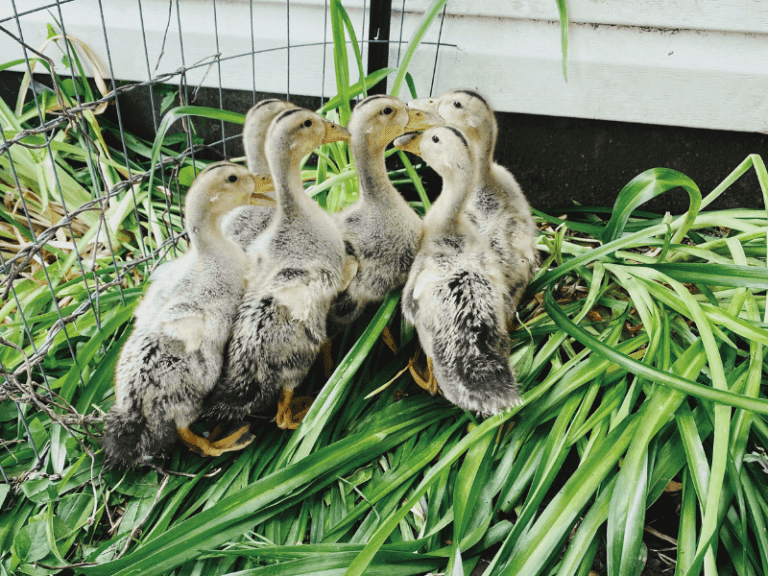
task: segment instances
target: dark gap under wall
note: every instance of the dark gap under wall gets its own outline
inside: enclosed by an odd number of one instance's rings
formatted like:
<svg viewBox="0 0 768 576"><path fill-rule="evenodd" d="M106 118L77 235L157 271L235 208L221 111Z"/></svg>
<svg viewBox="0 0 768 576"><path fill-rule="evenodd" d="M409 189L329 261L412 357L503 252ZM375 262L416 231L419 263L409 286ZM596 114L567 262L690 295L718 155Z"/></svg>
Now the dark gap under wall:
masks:
<svg viewBox="0 0 768 576"><path fill-rule="evenodd" d="M577 202L583 205L610 207L623 186L640 173L650 168L663 167L677 170L692 178L705 196L737 167L750 153L757 153L768 162L768 134L734 132L511 113L498 113L499 137L496 149L496 159L514 174L533 207L550 212L566 208ZM119 96L123 128L127 131L148 140L154 140L154 128L148 87L139 87ZM707 209L763 207L763 198L754 172L750 171ZM643 209L662 213L668 211L677 214L687 210L688 196L681 188L662 195L645 205ZM224 90L223 108L245 114L254 101L253 92ZM22 74L2 71L0 75L0 96L13 107ZM196 130L206 143L222 139L221 122L194 119ZM225 135L234 139L227 142L227 157L243 156L243 150L239 136L242 127L225 123ZM218 89L201 88L192 105L219 108ZM433 173L425 175L428 193L433 197L439 193L440 179ZM321 107L319 97L291 97L296 104L313 109ZM163 96L155 88L154 105L159 120L159 109ZM110 106L104 115L117 123L116 106ZM268 97L284 98L284 94L256 93L256 100ZM208 152L210 159L219 159L222 155ZM177 121L173 131L181 130L181 123ZM45 77L38 77L40 82L47 83Z"/></svg>

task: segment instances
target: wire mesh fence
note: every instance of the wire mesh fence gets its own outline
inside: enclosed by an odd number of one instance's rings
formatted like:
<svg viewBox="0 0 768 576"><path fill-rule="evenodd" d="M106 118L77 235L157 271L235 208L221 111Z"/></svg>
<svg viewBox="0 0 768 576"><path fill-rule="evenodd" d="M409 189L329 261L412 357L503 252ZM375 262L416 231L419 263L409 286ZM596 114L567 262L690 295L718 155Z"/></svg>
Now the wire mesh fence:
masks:
<svg viewBox="0 0 768 576"><path fill-rule="evenodd" d="M102 414L97 401L109 391L116 351L125 338L133 306L142 293L142 282L160 262L184 243L182 193L208 158L230 157L240 149L239 125L218 121L218 138L202 139L193 120L183 119L183 129L165 139L155 166L149 151L158 132L162 114L174 105L194 104L201 89L210 91L219 108L224 109L228 75L238 74L237 87L249 86L252 104L268 92L288 99L311 94L323 105L334 94L333 53L328 0L314 6L314 37L302 38L307 25L289 0L282 7L253 1L197 3L141 1L121 7L118 16L128 22L128 32L117 27L113 8L100 1L68 0L30 4L12 0L0 15L0 31L15 47L3 67L18 71L6 83L20 82L15 103L3 104L0 132L0 178L5 208L0 226L0 306L3 419L17 422L25 431L15 439L5 438L0 470L3 479L21 481L40 469L50 450L56 451L54 470L63 460L67 434L77 441L97 436ZM406 1L394 13L390 2L364 2L349 11L360 36L356 48L372 73L393 58L399 65L408 33L405 25ZM147 98L152 130L151 138L139 139L128 128L133 112L120 104L139 90ZM264 10L284 10L285 29L274 31L268 43L258 33ZM441 47L446 45L442 36L443 9L435 42L425 38L425 45L434 47L433 87ZM225 40L235 23L251 33L247 43L233 46ZM214 45L202 48L196 30L202 25L213 31ZM48 434L37 433L35 414L45 413L53 427ZM210 17L189 30L190 16L198 16L203 9ZM394 20L399 37L389 39L390 22ZM9 449L23 438L26 450ZM84 396L73 391L86 385L90 392ZM147 186L151 171L156 173L152 190ZM161 22L157 18L160 7L166 15Z"/></svg>

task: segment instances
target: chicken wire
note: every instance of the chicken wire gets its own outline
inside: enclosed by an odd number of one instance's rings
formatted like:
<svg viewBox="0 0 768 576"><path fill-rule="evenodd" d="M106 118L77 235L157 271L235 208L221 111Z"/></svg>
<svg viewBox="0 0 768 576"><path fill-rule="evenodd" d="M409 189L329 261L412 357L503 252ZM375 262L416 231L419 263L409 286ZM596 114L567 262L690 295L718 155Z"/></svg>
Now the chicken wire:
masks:
<svg viewBox="0 0 768 576"><path fill-rule="evenodd" d="M210 1L216 49L206 57L187 64L181 13L188 3L170 0L160 54L153 54L148 45L142 0L123 8L139 15L141 38L131 45L136 58L143 59L147 79L124 82L121 68L114 65L115 55L126 49L122 43L111 43L102 0L97 3L106 56L105 95L89 100L75 80L73 45L60 39L56 44L72 67L54 66L60 80L73 80L75 105L65 105L56 78L33 59L44 60L53 68L55 61L24 40L26 19L44 14L59 26L61 36L67 40L68 15L81 4L83 9L94 8L93 0L60 0L30 8L14 0L0 12L0 32L11 38L17 52L5 55L5 61L19 60L21 70L32 77L28 92L37 113L27 121L35 126L10 134L0 124L0 160L6 162L12 179L5 183L5 200L32 235L26 239L17 233L19 244L14 251L0 247L0 307L15 307L21 324L20 340L13 342L0 330L0 347L18 352L23 361L7 365L0 361L3 380L0 403L15 406L26 439L34 453L34 465L15 481L19 482L41 468L51 443L36 443L28 423L29 415L41 410L74 437L96 436L103 413L81 414L58 394L45 359L52 349L59 349L63 337L64 349L78 369L77 379L82 387L86 385L77 359L78 345L72 339L73 323L92 312L97 330L101 330L105 310L112 310L115 297L104 303L108 295L116 295L117 306L126 307L126 280L132 275L146 276L185 237L181 227L173 223L170 215L176 208L184 218L180 200L179 167L209 147L219 147L225 158L240 134L227 135L221 120L221 138L203 145L195 144L188 130L186 150L174 155L162 154L155 168L156 182L165 190L166 216L161 219L168 237L161 245L152 246L150 229L138 237L139 251L128 258L115 256L120 239L108 221L108 209L126 198L141 231L137 186L149 179L149 172L132 169L120 96L141 88L148 89L155 136L161 119L155 111L162 95L157 85L176 85L184 102L191 102L204 82L212 83L221 109L224 105L223 64L239 61L241 70L249 70L253 104L261 97L259 56L284 54L285 99L294 99L290 80L305 67L318 64L296 56L300 50L322 49L321 85L314 91L323 103L332 94L327 86L334 80L328 0L323 1L323 42L291 43L291 2L285 1L285 44L261 48L254 33L262 6L252 0L236 3L237 14L251 26L251 45L239 53L223 55L220 49L220 32L229 25L220 17L222 4L232 18L233 2ZM75 205L65 198L61 179L69 177L54 160L43 168L51 182L59 218L42 227L28 206L29 194L13 156L18 149L43 150L53 159L56 136L64 131L78 136L85 147L86 163L92 182L98 183L89 200ZM368 73L387 65L392 44L397 46L396 64L408 39L403 37L406 0L394 13L390 1L362 2L360 29L369 33L358 40L364 60L368 55ZM115 148L124 155L118 182L107 173L99 146L89 131L89 122L108 105L113 105L120 141ZM32 268L42 273L55 321L42 339L33 337L33 325L40 310L28 310L17 291L18 283L29 276ZM70 282L81 283L86 297L74 306L64 306L55 289L61 280L48 270L53 264L48 248L62 239L70 244L74 260ZM444 8L436 27L437 41L422 43L434 46L434 64L430 87L431 96L441 46L455 46L442 41ZM93 214L97 223L85 251L77 245L84 235L79 217ZM164 51L177 42L182 66L165 70ZM45 112L43 98L55 97L60 105L55 115ZM399 37L389 39L390 21L399 17ZM5 482L11 480L0 463L0 474ZM378 43L386 48L372 57Z"/></svg>

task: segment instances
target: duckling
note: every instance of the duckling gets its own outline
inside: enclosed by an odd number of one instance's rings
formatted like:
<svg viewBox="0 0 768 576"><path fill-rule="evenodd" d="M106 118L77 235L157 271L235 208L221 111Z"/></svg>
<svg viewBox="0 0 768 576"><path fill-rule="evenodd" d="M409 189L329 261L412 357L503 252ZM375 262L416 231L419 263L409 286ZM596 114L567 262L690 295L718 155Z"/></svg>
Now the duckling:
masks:
<svg viewBox="0 0 768 576"><path fill-rule="evenodd" d="M409 108L401 99L375 94L358 103L353 112L348 126L351 136L350 142L358 173L360 198L352 207L336 214L336 221L342 234L347 254L356 264L356 271L348 286L333 302L328 320L328 331L331 336L356 319L368 303L382 300L390 290L403 286L421 239L422 231L421 220L390 182L385 165L385 147L404 132L422 130L444 122L433 114Z"/></svg>
<svg viewBox="0 0 768 576"><path fill-rule="evenodd" d="M266 154L277 193L278 204L274 218L256 243L261 252L260 261L248 274L248 287L234 323L223 379L209 399L209 414L219 419L237 422L255 409L264 407L282 390L276 421L280 428L297 428L298 422L291 404L293 390L304 378L319 352L326 335L326 319L331 302L342 288L345 249L341 235L330 216L305 193L301 182L300 167L302 158L321 144L350 138L347 130L308 110L295 107L278 115L271 123L266 140Z"/></svg>
<svg viewBox="0 0 768 576"><path fill-rule="evenodd" d="M489 241L501 264L505 277L507 288L505 303L508 321L513 324L517 305L528 283L538 267L538 252L535 241L537 230L530 212L529 205L520 187L510 172L493 160L498 128L494 112L485 96L474 90L457 89L448 91L439 98L422 99L409 102L409 106L439 114L447 124L460 128L472 145L476 155L479 177L466 208L467 217Z"/></svg>
<svg viewBox="0 0 768 576"><path fill-rule="evenodd" d="M191 250L184 258L184 265L174 269L175 279L166 274L152 284L136 312L134 331L122 350L115 372L116 401L106 420L103 442L107 463L115 467L127 467L150 455L169 447L177 435L192 449L211 456L245 447L252 439L245 428L213 444L188 429L200 414L203 399L215 385L221 372L225 344L245 286L246 254L234 243L223 236L220 224L225 213L248 202L256 188L257 180L246 168L226 162L218 162L209 166L199 174L188 192L185 205Z"/></svg>
<svg viewBox="0 0 768 576"><path fill-rule="evenodd" d="M423 220L424 236L403 292L402 309L405 316L415 327L433 373L445 397L462 408L488 415L520 403L514 373L509 361L510 351L506 322L504 274L487 239L470 223L464 208L478 178L476 160L467 138L455 126L435 127L419 135L407 134L394 141L397 147L419 155L443 178L443 190Z"/></svg>
<svg viewBox="0 0 768 576"><path fill-rule="evenodd" d="M276 99L265 99L255 104L246 114L243 131L243 139L248 169L257 176L262 188L262 193L274 190L268 164L264 152L264 146L267 131L272 120L280 113L288 109L297 108L294 104ZM267 227L275 211L273 206L262 205L256 206L252 205L240 207L228 213L223 222L224 233L246 250Z"/></svg>

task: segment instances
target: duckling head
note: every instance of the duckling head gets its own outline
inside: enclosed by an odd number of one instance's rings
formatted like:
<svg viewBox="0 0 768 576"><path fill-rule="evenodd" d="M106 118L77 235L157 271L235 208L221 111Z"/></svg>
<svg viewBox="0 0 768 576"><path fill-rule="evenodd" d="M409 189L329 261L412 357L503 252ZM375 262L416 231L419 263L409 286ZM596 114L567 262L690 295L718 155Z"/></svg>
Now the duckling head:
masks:
<svg viewBox="0 0 768 576"><path fill-rule="evenodd" d="M444 126L434 127L420 134L406 134L396 139L394 143L397 148L421 156L442 178L449 178L459 172L469 174L473 174L473 163L474 155L467 138L460 130L453 126Z"/></svg>
<svg viewBox="0 0 768 576"><path fill-rule="evenodd" d="M243 140L248 168L255 174L264 179L269 177L269 168L264 151L266 135L271 122L277 115L286 110L296 108L292 103L276 99L267 99L257 102L246 114L243 130Z"/></svg>
<svg viewBox="0 0 768 576"><path fill-rule="evenodd" d="M188 219L193 221L197 218L204 217L215 219L237 207L251 203L255 204L272 205L273 201L259 193L263 188L260 180L245 167L228 162L217 162L206 167L197 177L190 188L186 200L186 211Z"/></svg>
<svg viewBox="0 0 768 576"><path fill-rule="evenodd" d="M472 144L477 146L479 155L492 159L498 130L494 112L489 103L487 98L477 91L468 89L454 89L448 91L438 98L421 99L409 101L409 107L437 113L445 120L446 124L460 128Z"/></svg>
<svg viewBox="0 0 768 576"><path fill-rule="evenodd" d="M365 138L366 145L372 149L382 149L396 138L407 132L413 132L444 124L443 120L436 114L426 111L413 108L409 108L407 104L398 98L384 95L375 95L364 99L357 104L350 119L349 128L354 140Z"/></svg>
<svg viewBox="0 0 768 576"><path fill-rule="evenodd" d="M349 139L350 135L349 131L343 127L327 120L315 112L301 108L293 108L282 112L273 119L268 130L265 148L267 157L274 173L274 160L280 157L283 153L287 152L291 163L298 162L305 156L322 144Z"/></svg>

